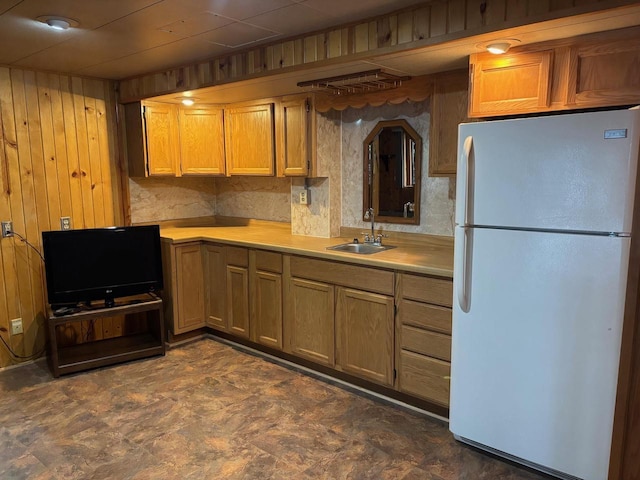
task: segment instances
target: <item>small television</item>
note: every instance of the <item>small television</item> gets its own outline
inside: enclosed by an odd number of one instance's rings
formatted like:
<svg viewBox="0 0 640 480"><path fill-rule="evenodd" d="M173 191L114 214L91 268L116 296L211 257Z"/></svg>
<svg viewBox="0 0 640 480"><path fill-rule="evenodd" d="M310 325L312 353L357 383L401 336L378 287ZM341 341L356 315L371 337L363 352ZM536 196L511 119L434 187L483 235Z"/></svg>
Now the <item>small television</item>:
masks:
<svg viewBox="0 0 640 480"><path fill-rule="evenodd" d="M152 293L162 289L163 283L159 225L150 225L42 232L48 300L53 307L71 306L103 299L106 307L114 306L115 298L147 293Z"/></svg>

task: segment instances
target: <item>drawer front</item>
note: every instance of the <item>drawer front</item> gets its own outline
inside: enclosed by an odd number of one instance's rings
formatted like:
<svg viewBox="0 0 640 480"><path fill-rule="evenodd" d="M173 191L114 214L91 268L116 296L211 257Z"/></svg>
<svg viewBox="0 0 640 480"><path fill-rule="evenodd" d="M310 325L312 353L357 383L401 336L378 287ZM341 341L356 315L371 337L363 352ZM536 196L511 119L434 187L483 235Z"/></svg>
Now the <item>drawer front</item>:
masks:
<svg viewBox="0 0 640 480"><path fill-rule="evenodd" d="M270 252L261 250L255 250L256 258L256 270L267 271L277 273L282 273L282 254L274 252Z"/></svg>
<svg viewBox="0 0 640 480"><path fill-rule="evenodd" d="M449 403L449 399L450 383L449 379L450 373L450 365L446 362L410 352L402 350L400 356L400 364L399 380L400 390L406 393L414 395L448 407Z"/></svg>
<svg viewBox="0 0 640 480"><path fill-rule="evenodd" d="M248 249L239 247L226 247L226 264L243 267L248 267Z"/></svg>
<svg viewBox="0 0 640 480"><path fill-rule="evenodd" d="M408 274L402 274L402 290L401 295L403 298L425 302L450 307L452 306L453 288L453 284L452 280L433 277L420 276Z"/></svg>
<svg viewBox="0 0 640 480"><path fill-rule="evenodd" d="M401 348L412 352L426 355L450 362L451 358L451 337L447 335L409 326L401 326Z"/></svg>
<svg viewBox="0 0 640 480"><path fill-rule="evenodd" d="M341 263L296 256L291 256L291 273L293 277L304 278L350 287L356 289L388 295L394 295L394 272L368 267L364 267Z"/></svg>
<svg viewBox="0 0 640 480"><path fill-rule="evenodd" d="M404 299L400 301L400 318L403 325L411 325L451 335L452 327L452 311L450 308L437 306Z"/></svg>

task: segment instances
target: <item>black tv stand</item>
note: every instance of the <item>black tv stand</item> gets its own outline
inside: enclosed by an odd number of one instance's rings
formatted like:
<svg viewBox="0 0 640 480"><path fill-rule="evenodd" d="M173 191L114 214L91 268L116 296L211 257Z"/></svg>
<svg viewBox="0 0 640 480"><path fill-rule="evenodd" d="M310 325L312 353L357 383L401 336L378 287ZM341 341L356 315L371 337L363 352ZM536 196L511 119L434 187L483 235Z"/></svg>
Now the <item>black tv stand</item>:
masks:
<svg viewBox="0 0 640 480"><path fill-rule="evenodd" d="M162 300L154 295L141 295L117 299L111 307L97 307L85 306L66 314L60 314L53 311L49 314L48 325L49 351L48 359L50 368L55 378L61 375L152 356L165 354L165 333ZM59 346L56 333L57 328L73 322L93 321L97 319L122 316L126 325L128 319L143 316L147 327L145 332L137 332L120 336L67 346Z"/></svg>

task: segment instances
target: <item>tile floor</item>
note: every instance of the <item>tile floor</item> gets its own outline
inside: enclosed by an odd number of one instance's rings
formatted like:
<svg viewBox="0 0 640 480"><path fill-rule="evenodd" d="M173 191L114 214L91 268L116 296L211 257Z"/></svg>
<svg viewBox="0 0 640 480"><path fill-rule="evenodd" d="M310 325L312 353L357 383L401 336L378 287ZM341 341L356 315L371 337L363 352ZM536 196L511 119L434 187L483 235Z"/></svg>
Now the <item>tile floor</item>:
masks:
<svg viewBox="0 0 640 480"><path fill-rule="evenodd" d="M430 480L475 479L539 480L545 477L486 455L456 442L443 422L374 400L278 365L210 339L204 339L167 351L168 355L53 379L42 362L0 372L0 479L12 479L288 479L426 479Z"/></svg>

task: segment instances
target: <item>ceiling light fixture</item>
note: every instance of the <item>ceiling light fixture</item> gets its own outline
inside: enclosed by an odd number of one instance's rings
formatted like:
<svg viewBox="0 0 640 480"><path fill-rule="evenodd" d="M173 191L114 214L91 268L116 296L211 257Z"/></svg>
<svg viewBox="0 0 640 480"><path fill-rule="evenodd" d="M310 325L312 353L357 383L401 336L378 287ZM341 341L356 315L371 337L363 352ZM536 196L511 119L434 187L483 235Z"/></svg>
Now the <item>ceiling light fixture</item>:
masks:
<svg viewBox="0 0 640 480"><path fill-rule="evenodd" d="M182 104L186 106L193 106L195 102L195 99L193 98L182 98L181 101Z"/></svg>
<svg viewBox="0 0 640 480"><path fill-rule="evenodd" d="M498 43L494 43L487 45L487 51L488 51L493 54L503 54L507 52L511 46L512 45L508 42L496 42Z"/></svg>
<svg viewBox="0 0 640 480"><path fill-rule="evenodd" d="M55 16L41 16L35 19L47 25L53 29L61 31L69 29L71 27L76 27L80 24L76 21L65 17Z"/></svg>

